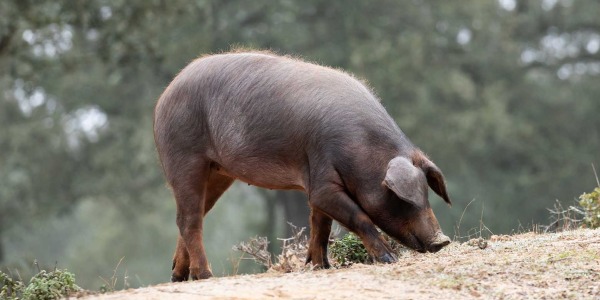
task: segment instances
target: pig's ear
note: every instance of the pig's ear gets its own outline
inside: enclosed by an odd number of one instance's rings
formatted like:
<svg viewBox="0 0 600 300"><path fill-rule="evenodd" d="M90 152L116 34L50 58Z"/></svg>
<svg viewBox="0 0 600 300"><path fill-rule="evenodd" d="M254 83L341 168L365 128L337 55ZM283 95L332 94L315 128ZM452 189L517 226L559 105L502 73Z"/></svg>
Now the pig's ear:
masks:
<svg viewBox="0 0 600 300"><path fill-rule="evenodd" d="M433 162L427 160L420 166L426 176L427 182L430 188L444 200L448 205L452 205L451 201L447 193L446 188L444 177L441 171Z"/></svg>
<svg viewBox="0 0 600 300"><path fill-rule="evenodd" d="M401 157L396 157L389 162L385 178L383 184L391 190L401 199L413 205L418 208L422 208L426 206L426 191L423 190L425 179L422 172L414 166L408 159Z"/></svg>

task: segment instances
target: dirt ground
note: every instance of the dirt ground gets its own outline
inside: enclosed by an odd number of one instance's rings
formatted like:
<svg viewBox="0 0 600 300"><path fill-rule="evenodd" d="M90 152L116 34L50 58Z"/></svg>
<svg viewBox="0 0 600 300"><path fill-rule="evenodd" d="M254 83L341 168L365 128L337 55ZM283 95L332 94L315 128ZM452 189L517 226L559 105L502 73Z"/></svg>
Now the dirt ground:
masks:
<svg viewBox="0 0 600 300"><path fill-rule="evenodd" d="M398 263L390 265L354 265L348 268L287 273L271 273L215 278L202 281L182 283L170 283L101 295L88 296L84 299L263 299L274 298L297 299L600 299L600 229L594 230L580 230L549 234L538 234L530 233L513 236L495 236L484 242L471 241L463 244L453 243L436 254L424 254L408 251L401 256Z"/></svg>

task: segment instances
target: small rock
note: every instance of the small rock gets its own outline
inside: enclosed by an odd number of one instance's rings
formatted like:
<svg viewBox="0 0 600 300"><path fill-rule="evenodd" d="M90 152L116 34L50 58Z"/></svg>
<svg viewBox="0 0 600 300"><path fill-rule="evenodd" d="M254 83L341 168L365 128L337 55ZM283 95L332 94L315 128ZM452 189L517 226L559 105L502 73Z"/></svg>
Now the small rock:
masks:
<svg viewBox="0 0 600 300"><path fill-rule="evenodd" d="M490 241L494 242L501 241L507 241L511 240L511 237L507 235L493 235L490 237Z"/></svg>
<svg viewBox="0 0 600 300"><path fill-rule="evenodd" d="M476 246L480 248L481 249L486 249L488 244L486 240L480 237L481 238L475 238L468 241L467 244L474 247Z"/></svg>

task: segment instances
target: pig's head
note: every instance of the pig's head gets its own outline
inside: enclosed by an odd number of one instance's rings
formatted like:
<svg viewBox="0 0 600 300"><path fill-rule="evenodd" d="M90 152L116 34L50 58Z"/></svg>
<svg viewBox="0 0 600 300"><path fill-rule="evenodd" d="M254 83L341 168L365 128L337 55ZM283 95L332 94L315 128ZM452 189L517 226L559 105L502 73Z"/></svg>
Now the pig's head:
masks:
<svg viewBox="0 0 600 300"><path fill-rule="evenodd" d="M385 201L381 202L379 212L374 218L375 223L386 233L408 247L421 252L436 252L450 243L450 239L442 233L438 222L430 206L428 199L428 185L451 206L451 201L447 194L443 176L439 168L424 156L420 156L418 160L412 160L402 157L396 157L389 162L383 185L387 189Z"/></svg>

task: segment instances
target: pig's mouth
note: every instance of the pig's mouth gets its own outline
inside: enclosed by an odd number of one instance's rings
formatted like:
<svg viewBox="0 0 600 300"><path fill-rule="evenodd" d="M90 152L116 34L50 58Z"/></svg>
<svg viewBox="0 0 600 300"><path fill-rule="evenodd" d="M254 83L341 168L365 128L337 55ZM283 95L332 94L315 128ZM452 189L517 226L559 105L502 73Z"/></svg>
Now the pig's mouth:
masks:
<svg viewBox="0 0 600 300"><path fill-rule="evenodd" d="M425 243L418 238L414 234L409 234L409 236L401 241L404 245L418 252L423 253L429 252L434 253L439 251L451 242L449 240L445 240L428 243Z"/></svg>
<svg viewBox="0 0 600 300"><path fill-rule="evenodd" d="M428 251L424 250L427 248L425 246L415 235L411 234L407 234L409 235L405 236L399 240L401 243L409 248L421 253L424 253Z"/></svg>
<svg viewBox="0 0 600 300"><path fill-rule="evenodd" d="M438 244L432 244L428 247L427 251L433 253L440 251L441 249L450 243L450 241L446 241Z"/></svg>

